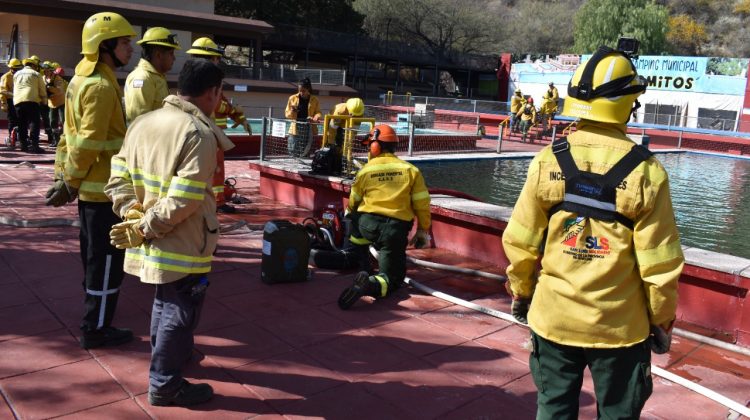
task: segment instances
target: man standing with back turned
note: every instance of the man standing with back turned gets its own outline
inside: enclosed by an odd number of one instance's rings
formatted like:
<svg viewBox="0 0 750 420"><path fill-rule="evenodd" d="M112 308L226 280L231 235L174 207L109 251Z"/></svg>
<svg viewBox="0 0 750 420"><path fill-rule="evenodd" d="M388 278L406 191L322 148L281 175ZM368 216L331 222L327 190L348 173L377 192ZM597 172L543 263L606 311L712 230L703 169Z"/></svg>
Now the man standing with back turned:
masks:
<svg viewBox="0 0 750 420"><path fill-rule="evenodd" d="M637 419L653 388L650 372L651 351L662 353L668 352L677 303L677 284L684 262L671 201L667 173L647 149L636 145L626 136L626 125L638 97L646 90L646 81L638 76L630 53L601 46L588 62L579 67L569 84L563 114L580 119L577 131L542 149L530 164L527 179L503 236L504 251L509 260L507 287L513 298L512 313L518 321L529 324L533 346L529 364L537 389L537 419L577 419L584 369L588 367L594 382L598 417L610 419ZM541 271L536 274L537 260L541 254Z"/></svg>
<svg viewBox="0 0 750 420"><path fill-rule="evenodd" d="M124 274L123 270L124 252L109 244L110 227L121 221L112 211L112 204L104 193L104 187L110 176L110 159L120 150L126 129L122 101L122 93L113 70L126 64L132 55L131 37L136 36L133 28L121 15L111 12L102 12L92 16L86 21L82 33L82 59L75 68L75 75L69 85L65 101L64 135L58 144L55 166L56 183L48 190L46 204L58 207L77 199L80 225L80 250L84 268L85 312L80 327L82 331L81 346L86 349L122 344L132 340L132 331L111 326Z"/></svg>
<svg viewBox="0 0 750 420"><path fill-rule="evenodd" d="M112 175L104 191L113 200L113 211L127 221L112 227L110 234L112 244L121 249L127 248L124 271L140 277L142 282L156 285L151 321L151 337L152 353L149 376L149 403L156 406L173 405L186 406L206 402L214 393L209 384L190 384L182 377L181 368L191 357L193 346L193 332L198 323L207 287L212 258L219 237L219 228L211 182L216 166L216 151L225 137L210 116L221 97L223 72L210 61L193 59L186 62L180 73L178 83L179 96L171 95L164 100L164 107L140 117L130 126L121 152L112 158Z"/></svg>

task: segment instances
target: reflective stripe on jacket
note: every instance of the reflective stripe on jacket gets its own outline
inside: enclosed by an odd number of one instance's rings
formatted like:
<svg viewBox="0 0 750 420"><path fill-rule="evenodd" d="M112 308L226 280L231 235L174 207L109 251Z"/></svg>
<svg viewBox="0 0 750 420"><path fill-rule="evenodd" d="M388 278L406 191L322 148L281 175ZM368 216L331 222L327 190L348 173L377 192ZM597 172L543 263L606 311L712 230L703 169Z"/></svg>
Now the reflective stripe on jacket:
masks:
<svg viewBox="0 0 750 420"><path fill-rule="evenodd" d="M17 72L13 75L13 90L14 104L19 104L25 102L34 102L42 104L46 103L47 99L46 87L42 75L38 72L29 67L25 67Z"/></svg>
<svg viewBox="0 0 750 420"><path fill-rule="evenodd" d="M242 123L246 119L241 108L233 106L226 97L222 94L220 99L214 112L214 118L215 124L222 129L227 129L228 118L232 118L235 123Z"/></svg>
<svg viewBox="0 0 750 420"><path fill-rule="evenodd" d="M110 67L103 63L97 63L93 72L88 76L79 75L79 68L83 69L89 63L84 58L76 69L76 74L69 84L65 102L66 107L64 129L64 141L56 152L56 173L63 172L66 183L79 189L79 199L83 201L102 202L110 201L104 193L104 187L110 176L110 160L120 149L126 131L124 115L122 107L122 93L114 73Z"/></svg>
<svg viewBox="0 0 750 420"><path fill-rule="evenodd" d="M136 117L151 111L161 108L163 100L169 95L167 83L165 76L157 71L149 61L141 58L137 66L127 77L124 91L125 99L126 117L128 124L134 121Z"/></svg>
<svg viewBox="0 0 750 420"><path fill-rule="evenodd" d="M430 228L431 223L430 206L430 196L421 172L413 165L400 159L391 153L383 153L369 161L362 169L357 172L355 180L351 188L348 206L351 211L355 210L359 212L376 214L410 222L416 214L418 221L418 227L426 231Z"/></svg>
<svg viewBox="0 0 750 420"><path fill-rule="evenodd" d="M527 179L503 235L503 248L510 262L507 272L513 294L520 297L533 297L528 317L530 327L538 334L551 341L568 346L604 348L626 347L643 341L649 334L649 325L664 325L675 318L677 301L677 284L684 261L670 196L667 173L654 156L637 166L617 187L616 210L635 222L633 231L616 222L607 222L581 217L563 209L549 217L549 209L563 200L565 192L565 180L552 150L548 145L538 153L529 166ZM579 122L578 130L568 137L571 153L579 170L604 174L629 151L634 143L625 136L625 126L584 121ZM544 251L537 280L536 267L543 246Z"/></svg>
<svg viewBox="0 0 750 420"><path fill-rule="evenodd" d="M111 161L111 176L105 190L112 201L114 212L122 217L135 203L140 203L145 211L142 226L147 239L141 247L126 250L125 272L141 277L141 282L159 284L176 281L190 274L209 272L219 233L219 223L216 217L216 206L211 184L216 165L217 137L222 131L193 104L172 95L165 98L164 107L139 117L129 128L122 149Z"/></svg>

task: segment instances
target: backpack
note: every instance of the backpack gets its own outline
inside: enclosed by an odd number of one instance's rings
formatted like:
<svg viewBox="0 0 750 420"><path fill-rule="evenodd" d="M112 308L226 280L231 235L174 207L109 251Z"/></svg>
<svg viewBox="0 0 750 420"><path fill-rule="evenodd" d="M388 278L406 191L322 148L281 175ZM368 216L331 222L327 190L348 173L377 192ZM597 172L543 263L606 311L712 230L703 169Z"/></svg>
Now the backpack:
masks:
<svg viewBox="0 0 750 420"><path fill-rule="evenodd" d="M341 156L340 152L337 152L337 147L326 146L320 149L315 152L312 159L311 170L311 174L328 175L333 175L340 174L341 170Z"/></svg>

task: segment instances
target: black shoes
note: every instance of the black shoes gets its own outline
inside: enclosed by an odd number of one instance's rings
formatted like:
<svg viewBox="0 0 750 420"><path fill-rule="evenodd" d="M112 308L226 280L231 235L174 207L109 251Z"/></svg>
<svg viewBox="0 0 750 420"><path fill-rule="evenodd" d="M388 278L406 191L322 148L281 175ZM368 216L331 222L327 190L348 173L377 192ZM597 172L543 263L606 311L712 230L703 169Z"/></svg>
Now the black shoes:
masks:
<svg viewBox="0 0 750 420"><path fill-rule="evenodd" d="M233 206L228 204L224 204L218 207L217 206L217 211L221 213L230 214L236 213L236 208Z"/></svg>
<svg viewBox="0 0 750 420"><path fill-rule="evenodd" d="M183 384L178 390L171 394L163 394L155 392L149 392L148 398L149 402L152 406L190 406L200 404L209 401L213 396L213 388L208 384L201 383L197 384L193 384L183 379Z"/></svg>
<svg viewBox="0 0 750 420"><path fill-rule="evenodd" d="M111 326L88 332L84 332L80 340L80 344L83 349L89 349L124 344L133 340L133 334L131 330L116 328Z"/></svg>
<svg viewBox="0 0 750 420"><path fill-rule="evenodd" d="M361 271L356 276L352 286L343 291L338 300L338 305L341 310L347 310L361 297L367 294L366 292L369 285L369 273L365 271Z"/></svg>

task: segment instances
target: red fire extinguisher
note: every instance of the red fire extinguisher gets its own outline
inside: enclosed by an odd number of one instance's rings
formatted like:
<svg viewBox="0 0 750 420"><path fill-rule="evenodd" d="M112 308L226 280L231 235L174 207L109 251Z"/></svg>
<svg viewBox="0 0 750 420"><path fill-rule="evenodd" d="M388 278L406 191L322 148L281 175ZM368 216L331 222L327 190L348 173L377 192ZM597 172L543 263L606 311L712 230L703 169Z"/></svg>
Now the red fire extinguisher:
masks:
<svg viewBox="0 0 750 420"><path fill-rule="evenodd" d="M344 234L343 214L341 208L334 203L327 204L327 208L322 212L321 219L321 228L325 228L330 232L337 247L343 246Z"/></svg>

